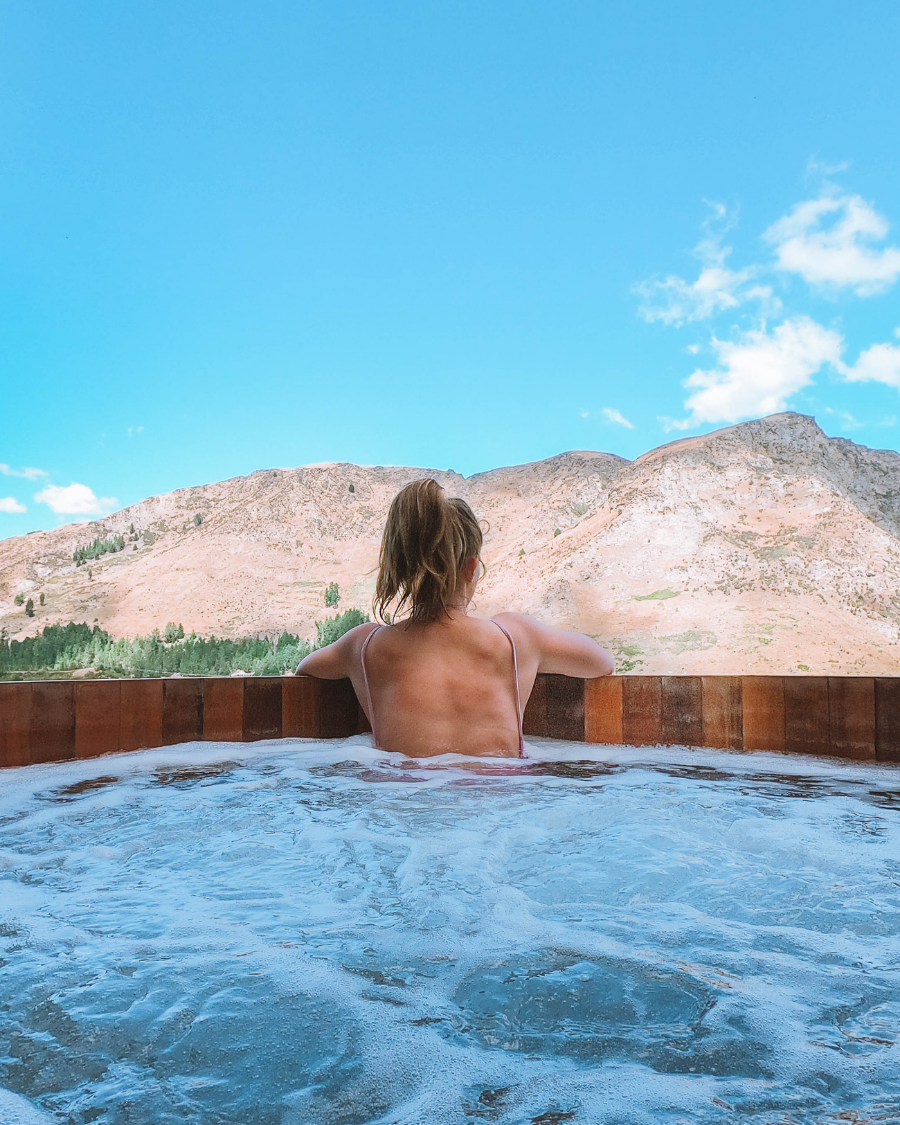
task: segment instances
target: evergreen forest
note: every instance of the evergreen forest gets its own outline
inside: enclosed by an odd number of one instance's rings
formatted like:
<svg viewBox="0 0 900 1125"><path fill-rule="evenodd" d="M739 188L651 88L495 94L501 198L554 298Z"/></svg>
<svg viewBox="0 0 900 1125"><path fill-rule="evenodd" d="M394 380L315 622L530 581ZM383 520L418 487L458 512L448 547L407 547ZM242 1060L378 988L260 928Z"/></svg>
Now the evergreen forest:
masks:
<svg viewBox="0 0 900 1125"><path fill-rule="evenodd" d="M35 636L13 641L0 632L0 679L64 678L77 671L92 677L125 678L157 677L178 674L189 676L228 675L237 671L253 675L278 675L290 671L313 649L332 643L350 629L369 620L368 616L356 608L316 624L317 634L313 644L287 631L276 637L257 636L232 639L185 634L181 625L171 624L142 638L115 640L98 626L74 623L47 626Z"/></svg>

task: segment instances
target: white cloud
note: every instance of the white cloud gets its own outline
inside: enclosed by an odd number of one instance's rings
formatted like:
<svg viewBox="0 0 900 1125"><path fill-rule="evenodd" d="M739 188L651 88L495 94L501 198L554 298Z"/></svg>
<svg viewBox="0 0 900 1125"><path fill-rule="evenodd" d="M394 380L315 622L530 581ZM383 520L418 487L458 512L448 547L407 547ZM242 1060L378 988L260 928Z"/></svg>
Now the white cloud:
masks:
<svg viewBox="0 0 900 1125"><path fill-rule="evenodd" d="M131 427L127 427L127 434L129 437L140 434L144 431L144 427L142 424L141 426Z"/></svg>
<svg viewBox="0 0 900 1125"><path fill-rule="evenodd" d="M691 417L680 421L664 420L670 428L683 429L704 423L729 422L783 411L792 395L810 383L814 374L826 363L839 364L843 342L841 336L805 316L784 321L770 333L764 330L753 330L743 334L737 342L712 340L717 356L717 369L697 370L685 380L684 387L698 389L684 401Z"/></svg>
<svg viewBox="0 0 900 1125"><path fill-rule="evenodd" d="M0 512L4 513L15 514L27 512L27 508L12 497L0 497Z"/></svg>
<svg viewBox="0 0 900 1125"><path fill-rule="evenodd" d="M635 429L634 425L622 415L619 410L612 408L603 408L603 414L609 422L617 424L629 429Z"/></svg>
<svg viewBox="0 0 900 1125"><path fill-rule="evenodd" d="M763 237L776 246L777 265L780 269L798 274L808 283L838 289L849 286L858 296L867 296L887 290L900 276L900 249L893 246L878 248L872 244L883 241L889 230L888 222L858 195L836 195L828 188L820 197L797 204L792 211L767 229Z"/></svg>
<svg viewBox="0 0 900 1125"><path fill-rule="evenodd" d="M47 476L48 474L43 470L31 467L26 467L20 470L15 470L5 463L0 463L0 475L22 478L33 481Z"/></svg>
<svg viewBox="0 0 900 1125"><path fill-rule="evenodd" d="M638 311L649 322L661 321L667 325L679 326L691 322L706 319L718 312L734 308L750 300L761 301L769 312L777 311L780 305L769 286L752 284L760 269L756 265L737 271L729 270L725 263L732 252L731 248L722 244L722 234L735 223L722 203L710 203L713 213L703 224L706 233L692 253L700 260L702 268L696 281L689 282L673 274L664 279L639 282L632 289L644 300ZM711 229L716 221L725 225L718 232Z"/></svg>
<svg viewBox="0 0 900 1125"><path fill-rule="evenodd" d="M47 504L53 512L59 515L102 515L115 508L118 503L117 499L113 497L98 498L88 486L76 482L66 487L49 485L33 497L37 502Z"/></svg>
<svg viewBox="0 0 900 1125"><path fill-rule="evenodd" d="M874 345L862 352L853 366L849 366L842 363L838 365L838 369L848 382L875 381L900 389L900 344L879 343Z"/></svg>

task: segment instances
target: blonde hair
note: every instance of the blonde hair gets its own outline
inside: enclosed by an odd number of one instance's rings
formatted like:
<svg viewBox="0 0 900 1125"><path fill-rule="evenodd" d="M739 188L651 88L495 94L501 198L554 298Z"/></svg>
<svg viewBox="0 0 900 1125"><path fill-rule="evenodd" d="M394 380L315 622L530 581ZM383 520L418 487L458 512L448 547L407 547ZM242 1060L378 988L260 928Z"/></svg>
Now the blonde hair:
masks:
<svg viewBox="0 0 900 1125"><path fill-rule="evenodd" d="M428 623L448 614L448 601L456 587L462 569L471 558L480 559L483 542L482 530L470 506L461 498L447 498L442 486L433 478L412 481L394 497L389 510L382 539L373 609L377 618L385 622L404 614L408 623Z"/></svg>

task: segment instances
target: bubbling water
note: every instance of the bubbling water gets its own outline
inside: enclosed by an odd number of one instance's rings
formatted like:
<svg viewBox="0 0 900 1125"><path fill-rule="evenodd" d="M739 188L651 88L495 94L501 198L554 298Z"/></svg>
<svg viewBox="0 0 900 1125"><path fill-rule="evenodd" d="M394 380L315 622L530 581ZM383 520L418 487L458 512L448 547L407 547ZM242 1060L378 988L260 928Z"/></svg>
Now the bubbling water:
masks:
<svg viewBox="0 0 900 1125"><path fill-rule="evenodd" d="M364 737L332 743L200 744L86 762L5 771L0 804L0 952L4 960L0 1000L0 1108L22 1119L109 1125L401 1125L718 1123L733 1120L759 1125L900 1121L900 770L757 755L535 743L529 762L449 758L415 762L374 750Z"/></svg>

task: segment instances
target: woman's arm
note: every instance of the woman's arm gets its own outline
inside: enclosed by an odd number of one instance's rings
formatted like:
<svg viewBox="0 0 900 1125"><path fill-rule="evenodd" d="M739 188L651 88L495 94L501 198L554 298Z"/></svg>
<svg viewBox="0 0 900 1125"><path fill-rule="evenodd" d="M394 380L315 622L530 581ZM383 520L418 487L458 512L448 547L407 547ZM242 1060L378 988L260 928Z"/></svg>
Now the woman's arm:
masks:
<svg viewBox="0 0 900 1125"><path fill-rule="evenodd" d="M538 673L552 673L582 678L594 678L608 675L614 672L615 664L611 654L590 637L573 631L551 627L522 614L505 613L500 615L505 623L517 625L516 633L522 632L538 661Z"/></svg>
<svg viewBox="0 0 900 1125"><path fill-rule="evenodd" d="M378 626L368 623L356 627L350 630L333 643L310 653L300 662L296 670L296 674L328 679L339 679L349 677L355 666L360 646L370 632Z"/></svg>

